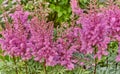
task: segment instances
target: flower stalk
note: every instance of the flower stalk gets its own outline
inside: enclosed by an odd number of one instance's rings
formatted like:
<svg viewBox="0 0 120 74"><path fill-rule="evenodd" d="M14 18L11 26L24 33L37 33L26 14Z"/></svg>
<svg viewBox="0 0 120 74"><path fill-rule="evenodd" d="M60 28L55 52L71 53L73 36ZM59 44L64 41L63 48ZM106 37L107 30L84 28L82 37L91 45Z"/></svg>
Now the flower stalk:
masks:
<svg viewBox="0 0 120 74"><path fill-rule="evenodd" d="M43 66L44 70L44 74L47 74L46 65L46 60L44 60Z"/></svg>
<svg viewBox="0 0 120 74"><path fill-rule="evenodd" d="M16 59L14 55L13 57L13 61L15 65L16 66ZM18 74L18 70L17 67L15 67L16 74Z"/></svg>

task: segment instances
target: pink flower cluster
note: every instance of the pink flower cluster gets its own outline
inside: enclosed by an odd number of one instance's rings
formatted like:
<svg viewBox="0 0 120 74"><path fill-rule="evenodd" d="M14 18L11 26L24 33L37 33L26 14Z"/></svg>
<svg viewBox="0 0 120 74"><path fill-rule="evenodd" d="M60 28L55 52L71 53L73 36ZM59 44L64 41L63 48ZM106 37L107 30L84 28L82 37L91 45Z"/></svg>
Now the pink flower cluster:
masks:
<svg viewBox="0 0 120 74"><path fill-rule="evenodd" d="M119 46L118 55L116 59L117 63L118 62L120 61L120 8L119 7L115 5L113 5L109 6L109 7L105 12L105 13L107 17L109 29L108 31L109 33L110 38L111 36L112 41L118 41Z"/></svg>
<svg viewBox="0 0 120 74"><path fill-rule="evenodd" d="M22 57L23 60L27 60L31 58L31 50L29 46L30 42L29 44L29 33L30 35L29 31L28 26L29 28L28 18L27 20L29 13L27 12L25 12L21 10L17 11L16 11L12 14L10 14L11 19L12 17L13 23L11 24L6 24L6 29L3 31L2 31L1 35L2 33L3 38L0 38L0 43L2 48L5 52L5 56L7 54L13 57L13 56L18 57L18 56Z"/></svg>
<svg viewBox="0 0 120 74"><path fill-rule="evenodd" d="M13 19L12 24L7 24L6 28L3 32L2 30L2 38L0 38L0 42L1 46L4 51L6 55L9 55L13 57L20 57L24 60L28 60L32 58L33 56L35 61L44 62L47 64L45 65L53 66L57 64L60 64L71 70L72 68L73 70L74 66L75 61L72 56L75 51L80 49L80 45L79 41L80 37L79 30L81 30L77 27L73 27L67 30L65 35L61 36L57 41L53 41L53 26L52 22L46 22L45 20L41 19L41 21L38 17L34 17L29 21L28 22L28 17L29 13L22 10L18 10L11 14L10 13L10 17Z"/></svg>
<svg viewBox="0 0 120 74"><path fill-rule="evenodd" d="M120 8L118 6L111 3L108 7L104 8L103 7L101 11L101 8L95 9L91 10L86 13L81 13L82 9L78 8L77 1L78 0L71 0L71 4L72 10L74 13L80 13L82 14L78 14L76 15L80 16L78 20L76 22L77 24L81 24L82 27L80 32L81 38L80 36L81 40L81 49L79 50L83 50L87 53L95 53L95 58L101 59L102 55L108 55L107 48L108 43L110 43L110 41L117 40L119 43L120 41L120 33L119 35L120 29ZM116 58L117 62L120 59L120 57L118 57ZM120 54L118 55L119 56L120 56ZM90 8L92 8L91 6ZM77 11L76 9L77 7ZM77 12L78 11L80 12Z"/></svg>
<svg viewBox="0 0 120 74"><path fill-rule="evenodd" d="M31 21L30 25L31 23L30 29L31 33L31 37L30 42L32 44L31 47L32 51L32 55L33 55L35 60L41 62L43 62L43 59L46 63L46 65L49 65L54 66L56 63L52 60L54 60L54 56L58 54L55 52L55 48L53 42L53 24L50 22L47 23L45 20L41 20L36 17L34 17Z"/></svg>
<svg viewBox="0 0 120 74"><path fill-rule="evenodd" d="M87 54L88 53L94 53L96 46L98 51L97 54L95 56L96 58L97 56L99 60L101 57L101 55L107 55L108 53L106 52L107 46L107 45L110 41L110 38L108 36L108 31L107 33L108 29L107 22L106 18L107 19L105 15L102 13L91 13L80 17L78 21L77 22L78 24L82 24L82 28L80 32L82 45L80 46L82 47L81 50L85 50Z"/></svg>
<svg viewBox="0 0 120 74"><path fill-rule="evenodd" d="M78 5L78 4L77 0L71 0L71 3L70 1L72 10L75 14L79 15L84 12L83 11L83 9L82 11Z"/></svg>
<svg viewBox="0 0 120 74"><path fill-rule="evenodd" d="M74 52L78 52L78 50L79 50L81 45L80 44L80 31L79 33L80 29L81 28L76 27L72 27L68 29L64 32L66 33L64 34L59 38L58 39L55 44L56 48L57 51L55 51L59 54L56 56L56 59L57 63L61 65L66 67L67 69L72 70L74 68L74 64L78 61L77 60L73 58L73 54Z"/></svg>
<svg viewBox="0 0 120 74"><path fill-rule="evenodd" d="M76 26L72 26L66 29L65 30L63 34L60 37L59 36L55 42L53 34L54 28L52 22L47 22L47 21L43 19L39 19L39 18L34 16L31 20L28 20L29 12L24 11L22 10L18 10L11 14L10 13L11 20L12 18L12 23L6 24L6 29L1 33L3 37L1 38L0 39L0 43L2 48L5 53L6 54L12 56L20 57L24 60L28 60L32 58L33 56L35 61L44 62L47 64L45 65L53 66L57 64L59 64L66 67L67 69L71 70L75 67L75 63L77 63L77 59L74 58L73 55L75 52L79 52L85 54L95 54L94 57L100 59L101 59L102 55L108 55L107 48L108 48L107 45L111 42L109 41L117 40L120 44L120 37L119 39L120 33L119 35L120 29L120 10L118 6L114 5L108 6L108 8L103 10L99 9L96 9L99 11L93 10L92 12L90 11L86 12L88 13L83 13L83 10L79 8L79 7L76 0L71 0L71 4L72 10L75 14L79 16L78 20L76 22L77 24L81 24L81 27ZM120 50L118 55L116 61L120 61Z"/></svg>

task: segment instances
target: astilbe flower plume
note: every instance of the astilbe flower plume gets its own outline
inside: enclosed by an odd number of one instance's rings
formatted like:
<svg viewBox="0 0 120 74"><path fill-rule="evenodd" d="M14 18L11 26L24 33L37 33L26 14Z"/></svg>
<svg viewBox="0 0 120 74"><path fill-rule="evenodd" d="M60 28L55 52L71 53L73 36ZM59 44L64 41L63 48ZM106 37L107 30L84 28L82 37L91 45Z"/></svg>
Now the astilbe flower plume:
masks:
<svg viewBox="0 0 120 74"><path fill-rule="evenodd" d="M100 59L102 55L106 55L108 54L107 49L107 45L110 41L110 39L108 35L108 28L109 28L107 24L108 23L107 18L104 13L105 12L96 11L95 7L94 9L90 9L87 13L82 13L77 16L80 16L78 20L76 22L77 24L81 24L82 27L80 31L81 38L80 36L81 42L81 47L80 51L82 51L84 53L95 53L95 57L94 55L95 59L97 56L99 60ZM71 6L75 5L71 3ZM74 0L70 1L72 2ZM90 8L92 8L91 6Z"/></svg>
<svg viewBox="0 0 120 74"><path fill-rule="evenodd" d="M57 53L56 54L53 42L53 24L50 22L46 22L46 20L42 19L41 20L36 17L34 17L31 21L30 32L31 30L31 38L30 42L33 44L31 45L32 51L32 55L34 56L34 60L36 61L43 62L43 59L45 63L46 61L46 65L53 66L57 63L55 62L54 61L54 57Z"/></svg>
<svg viewBox="0 0 120 74"><path fill-rule="evenodd" d="M118 6L114 5L110 6L106 9L108 10L105 10L105 13L108 21L109 31L108 29L109 35L111 38L112 39L118 39L116 40L120 41L119 34L120 36L119 31L120 33L120 26L119 28L120 24L119 26L120 22L120 17L119 19L120 13L119 15L120 11L120 8Z"/></svg>
<svg viewBox="0 0 120 74"><path fill-rule="evenodd" d="M31 55L30 50L31 52L29 45L30 44L29 41L29 35L30 33L28 28L29 26L28 18L29 12L26 12L22 10L18 10L14 12L15 13L10 14L11 19L13 20L12 23L6 23L6 27L5 30L3 30L1 34L2 34L2 36L4 37L0 38L0 42L2 49L5 53L7 55L9 55L13 57L20 57L24 60L27 60L31 58Z"/></svg>
<svg viewBox="0 0 120 74"><path fill-rule="evenodd" d="M59 64L66 67L66 68L70 70L74 69L74 66L77 61L78 60L74 59L73 55L75 51L76 53L78 48L79 50L80 46L80 40L79 42L80 39L79 28L75 27L70 27L72 28L69 28L66 30L65 31L64 35L63 33L62 36L58 38L55 44L56 48L56 52L58 53L56 57L55 58L55 62L56 60L57 64Z"/></svg>
<svg viewBox="0 0 120 74"><path fill-rule="evenodd" d="M83 11L83 9L82 11L78 5L78 4L77 0L71 0L70 2L72 10L75 14L79 15L84 12Z"/></svg>
<svg viewBox="0 0 120 74"><path fill-rule="evenodd" d="M116 59L116 61L120 61L120 8L116 5L112 4L109 6L108 7L105 11L105 12L108 22L107 26L108 24L109 28L109 31L108 29L109 35L109 36L111 39L111 41L118 41L119 47L118 51L118 55Z"/></svg>
<svg viewBox="0 0 120 74"><path fill-rule="evenodd" d="M81 50L83 50L88 51L85 53L93 53L94 49L97 47L98 52L97 53L95 57L97 56L99 60L100 59L102 55L107 55L108 53L106 52L107 46L110 41L110 38L108 36L108 28L107 24L106 17L103 13L92 13L88 14L86 16L80 17L80 18L77 22L77 23L82 24L81 35L82 46L80 47L82 47Z"/></svg>

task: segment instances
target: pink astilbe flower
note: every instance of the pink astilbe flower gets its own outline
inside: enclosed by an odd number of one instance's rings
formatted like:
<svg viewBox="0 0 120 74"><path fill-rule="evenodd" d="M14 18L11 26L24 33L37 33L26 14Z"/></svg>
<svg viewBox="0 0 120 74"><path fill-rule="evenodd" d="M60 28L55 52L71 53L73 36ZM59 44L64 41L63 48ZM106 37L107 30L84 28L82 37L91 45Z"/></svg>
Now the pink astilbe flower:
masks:
<svg viewBox="0 0 120 74"><path fill-rule="evenodd" d="M103 55L107 55L108 53L106 49L107 49L107 44L111 42L109 41L118 41L118 42L120 46L120 17L119 19L120 15L120 10L119 6L115 5L113 1L114 0L110 0L109 3L109 5L105 8L97 8L96 4L96 0L93 1L93 6L91 2L90 4L90 10L87 11L87 13L81 13L80 8L78 8L77 1L75 0L71 0L71 3L72 11L79 16L79 18L76 22L77 24L81 24L82 27L80 32L81 38L80 36L81 40L81 49L79 50L83 51L84 54L86 50L86 53L93 53L94 50L95 54L94 58L95 57L96 58L97 56L99 60L102 56ZM119 58L120 54L119 52L120 48L118 51L118 55L116 59L117 62L120 61L120 56ZM95 52L94 48L97 48L97 52Z"/></svg>
<svg viewBox="0 0 120 74"><path fill-rule="evenodd" d="M120 15L120 10L118 6L112 5L114 6L110 6L105 12L108 22L109 29L108 33L109 31L109 36L113 39L118 39L116 40L120 41L120 36L119 38L120 32L120 26L119 28L120 24L120 17L119 19Z"/></svg>
<svg viewBox="0 0 120 74"><path fill-rule="evenodd" d="M81 48L80 50L81 52L89 54L90 53L96 53L95 55L95 59L97 56L99 60L100 59L102 55L106 55L108 54L106 48L107 50L107 45L110 41L110 37L107 35L109 34L108 29L109 31L108 21L106 16L104 12L102 12L98 9L89 9L91 10L87 12L89 13L82 13L77 16L80 16L78 20L76 22L77 24L81 24L82 27L80 31L81 38L80 36L81 44ZM95 49L96 47L98 52L95 52ZM75 8L72 8L73 12ZM74 0L70 0L72 1ZM72 3L71 5L73 5ZM94 6L95 8L95 5Z"/></svg>
<svg viewBox="0 0 120 74"><path fill-rule="evenodd" d="M17 57L21 57L23 60L27 60L31 58L31 54L30 51L31 51L29 47L29 36L30 32L29 34L29 28L28 30L29 24L27 18L29 14L27 13L29 12L25 12L21 10L17 11L14 12L14 13L10 15L13 21L12 24L5 24L7 25L5 30L3 31L2 32L2 36L4 37L0 38L0 42L1 46L5 53L5 54L9 55L13 57L13 56Z"/></svg>
<svg viewBox="0 0 120 74"><path fill-rule="evenodd" d="M78 4L77 0L71 0L70 2L72 10L75 14L80 15L82 12L83 14L83 12L82 8L81 10Z"/></svg>
<svg viewBox="0 0 120 74"><path fill-rule="evenodd" d="M31 22L31 28L30 26L31 36L32 34L30 42L33 44L31 45L32 51L32 55L33 55L35 60L41 62L43 62L43 58L45 60L46 64L47 65L48 65L52 66L56 64L53 59L54 59L54 57L57 53L56 54L55 49L53 43L53 24L50 22L47 23L45 20L40 20L36 17L32 19Z"/></svg>
<svg viewBox="0 0 120 74"><path fill-rule="evenodd" d="M28 24L28 18L29 12L25 11L24 13L22 9L19 10L14 12L14 14L10 14L10 16L13 20L14 26L15 24L14 28L17 29L19 28L19 24L24 24L24 26L27 26Z"/></svg>
<svg viewBox="0 0 120 74"><path fill-rule="evenodd" d="M76 62L76 61L73 57L73 53L76 52L77 52L77 51L80 47L80 43L79 38L80 40L79 28L75 27L75 28L72 27L68 29L64 32L66 33L61 36L63 37L58 38L58 39L55 45L57 50L58 55L57 55L55 60L56 60L57 63L61 65L66 67L66 68L70 70L74 69L74 65Z"/></svg>
<svg viewBox="0 0 120 74"><path fill-rule="evenodd" d="M112 41L118 41L118 42L120 46L120 8L116 5L112 5L108 7L105 11L106 16L108 21L109 31L108 29L109 35L111 37ZM118 55L116 59L117 62L120 61L120 56L119 58L120 54L119 51L120 53L120 47L119 45L118 54Z"/></svg>
<svg viewBox="0 0 120 74"><path fill-rule="evenodd" d="M93 53L93 52L95 48L93 47L97 47L98 51L97 54L100 54L96 56L99 57L100 60L100 56L103 55L107 55L106 48L107 50L107 45L110 41L110 38L108 36L108 28L106 19L107 19L105 15L102 13L94 13L92 14L87 14L85 17L85 15L79 18L80 19L76 22L83 25L82 26L81 33L80 32L81 38L80 36L82 43L81 50L86 50L86 53ZM101 52L106 52L106 54L105 54Z"/></svg>

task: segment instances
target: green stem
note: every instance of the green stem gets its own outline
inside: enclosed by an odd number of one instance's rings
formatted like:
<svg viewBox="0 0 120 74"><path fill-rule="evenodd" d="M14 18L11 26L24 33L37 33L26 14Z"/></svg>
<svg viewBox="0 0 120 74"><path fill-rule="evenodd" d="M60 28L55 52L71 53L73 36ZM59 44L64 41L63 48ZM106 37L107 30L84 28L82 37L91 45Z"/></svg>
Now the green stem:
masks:
<svg viewBox="0 0 120 74"><path fill-rule="evenodd" d="M15 65L16 66L16 59L13 55L13 61ZM15 67L16 74L18 74L18 72L17 67Z"/></svg>
<svg viewBox="0 0 120 74"><path fill-rule="evenodd" d="M107 58L107 69L108 67L108 56Z"/></svg>
<svg viewBox="0 0 120 74"><path fill-rule="evenodd" d="M94 74L96 74L97 64L97 59L95 59L95 63Z"/></svg>
<svg viewBox="0 0 120 74"><path fill-rule="evenodd" d="M25 64L26 74L28 74L27 62L25 60Z"/></svg>
<svg viewBox="0 0 120 74"><path fill-rule="evenodd" d="M95 63L94 74L96 74L97 64L97 58L95 58ZM96 54L97 50L97 48L95 48L95 50L94 54Z"/></svg>
<svg viewBox="0 0 120 74"><path fill-rule="evenodd" d="M116 63L116 69L115 74L117 73L117 67L118 63Z"/></svg>
<svg viewBox="0 0 120 74"><path fill-rule="evenodd" d="M44 74L47 74L46 65L46 60L44 60L43 66L44 70Z"/></svg>

